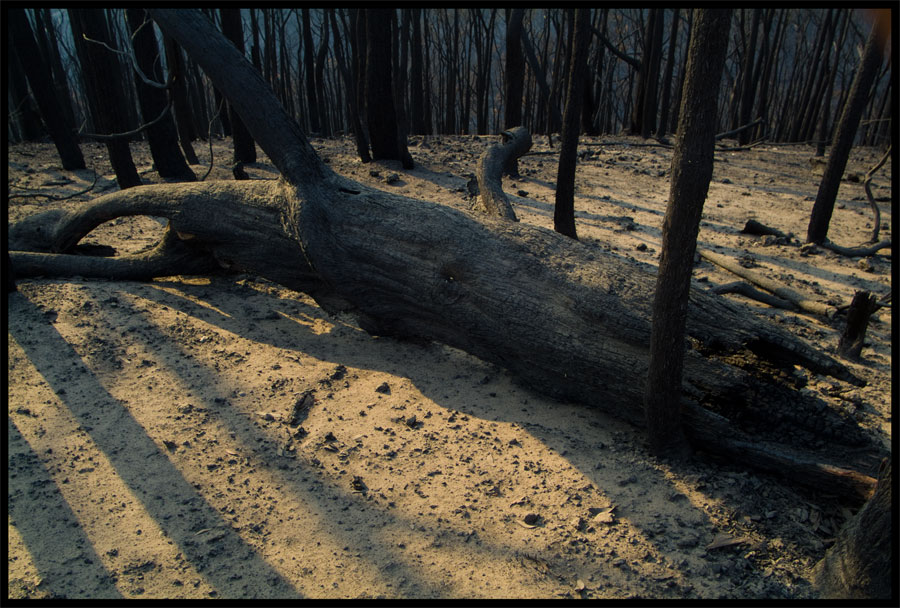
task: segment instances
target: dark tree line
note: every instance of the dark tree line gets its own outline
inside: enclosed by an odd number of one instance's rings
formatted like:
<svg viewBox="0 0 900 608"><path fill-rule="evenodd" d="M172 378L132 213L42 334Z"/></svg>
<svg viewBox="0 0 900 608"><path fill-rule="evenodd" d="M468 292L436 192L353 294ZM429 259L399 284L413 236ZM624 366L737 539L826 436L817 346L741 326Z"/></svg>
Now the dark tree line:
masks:
<svg viewBox="0 0 900 608"><path fill-rule="evenodd" d="M375 54L387 48L392 102L402 131L412 134L489 134L521 124L536 134L559 133L571 71L569 46L575 21L566 9L467 9L400 8L373 23ZM762 117L759 124L738 134L742 144L755 139L830 142L869 29L864 13L843 7L801 8L756 7L735 10L719 99L716 132L734 129ZM254 63L286 108L311 135L353 134L369 147L366 99L369 47L365 46L368 9L253 9L205 9L206 14ZM580 133L592 134L628 132L645 137L662 136L675 130L690 33L690 11L683 9L597 9L586 15L590 29L581 94ZM24 9L50 88L70 129L99 133L103 119L90 110L90 66L86 71L69 10ZM214 135L232 135L234 118L227 107L220 111L221 97L191 59L177 57L157 31L158 44L166 49L157 62L163 76L180 69L181 78L173 90L180 142L206 138L212 120ZM41 124L34 91L23 76L24 47L17 44L8 52L10 71L8 135L12 141L41 138L51 127ZM861 119L860 144L883 143L890 139L890 67L880 67ZM121 98L116 120L126 132L145 122L139 103L138 82L126 55L117 55L111 60ZM107 30L112 48L130 52L133 44L124 9L97 9L91 20ZM246 161L253 156L246 148L234 158Z"/></svg>

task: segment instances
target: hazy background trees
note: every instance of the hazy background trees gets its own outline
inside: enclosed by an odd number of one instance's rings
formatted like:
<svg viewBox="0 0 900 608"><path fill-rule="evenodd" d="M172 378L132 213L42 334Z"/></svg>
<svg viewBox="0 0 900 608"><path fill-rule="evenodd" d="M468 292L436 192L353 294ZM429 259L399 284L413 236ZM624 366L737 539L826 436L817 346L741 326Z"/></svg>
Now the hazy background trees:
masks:
<svg viewBox="0 0 900 608"><path fill-rule="evenodd" d="M391 95L401 132L416 134L491 134L520 123L535 134L559 133L571 73L568 46L574 24L563 9L401 8L375 25L376 45L390 49ZM735 10L719 98L716 131L723 132L762 118L759 124L737 135L743 144L760 138L780 142L830 142L871 25L864 12L841 7L799 8L756 7ZM321 136L354 134L361 150L370 146L366 102L366 22L358 8L253 9L206 10L211 19L233 37L240 27L244 51L308 134ZM591 31L582 78L580 129L581 134L632 133L645 137L672 134L677 121L690 27L690 11L683 9L595 8L586 16ZM82 132L101 133L106 119L91 111L90 67L83 64L67 10L24 9L64 119ZM175 118L182 149L189 162L196 162L186 144L208 136L231 135L233 117L219 107L221 99L201 70L188 58L179 57L156 29L155 35L165 49L156 62L166 78L174 67L180 75L172 91ZM25 50L13 44L6 57L10 68L8 135L11 142L44 138L48 130L36 119L36 105L20 70ZM860 121L856 144L887 144L891 131L891 91L890 62L879 66ZM111 57L107 79L119 89L119 129L136 129L143 121L130 59L88 42ZM94 9L114 48L123 53L135 52L124 9Z"/></svg>

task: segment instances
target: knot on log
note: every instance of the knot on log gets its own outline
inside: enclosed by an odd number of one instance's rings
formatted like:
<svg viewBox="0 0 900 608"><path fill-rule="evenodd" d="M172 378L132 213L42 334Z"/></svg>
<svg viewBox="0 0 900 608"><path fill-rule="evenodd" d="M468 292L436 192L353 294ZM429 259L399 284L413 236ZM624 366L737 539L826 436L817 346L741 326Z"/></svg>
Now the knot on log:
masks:
<svg viewBox="0 0 900 608"><path fill-rule="evenodd" d="M525 128L520 126L503 131L500 135L501 142L490 147L482 155L479 160L476 175L479 191L479 200L488 214L506 218L513 221L518 221L514 211L502 189L502 175L506 167L531 149L532 143L531 133Z"/></svg>

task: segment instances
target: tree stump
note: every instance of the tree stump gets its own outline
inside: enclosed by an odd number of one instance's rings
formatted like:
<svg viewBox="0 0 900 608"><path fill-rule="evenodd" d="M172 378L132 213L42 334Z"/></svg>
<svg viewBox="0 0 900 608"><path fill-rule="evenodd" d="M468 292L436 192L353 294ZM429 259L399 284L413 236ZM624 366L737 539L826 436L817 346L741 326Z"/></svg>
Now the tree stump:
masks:
<svg viewBox="0 0 900 608"><path fill-rule="evenodd" d="M867 326L871 314L877 310L878 306L876 297L867 291L856 292L848 310L846 326L841 336L837 351L839 355L849 360L858 360L864 343Z"/></svg>
<svg viewBox="0 0 900 608"><path fill-rule="evenodd" d="M533 144L530 132L525 127L514 127L501 133L502 142L490 147L480 157L476 174L480 195L480 200L489 214L505 218L514 221L518 221L514 211L502 189L502 178L503 168L509 166L510 162L527 153Z"/></svg>

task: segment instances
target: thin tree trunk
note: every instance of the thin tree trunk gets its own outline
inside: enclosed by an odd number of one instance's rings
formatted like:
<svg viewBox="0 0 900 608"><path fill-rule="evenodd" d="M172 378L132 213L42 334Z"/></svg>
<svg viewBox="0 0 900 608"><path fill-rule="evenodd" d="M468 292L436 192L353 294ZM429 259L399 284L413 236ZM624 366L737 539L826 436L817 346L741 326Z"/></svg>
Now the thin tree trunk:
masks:
<svg viewBox="0 0 900 608"><path fill-rule="evenodd" d="M85 163L75 135L65 123L63 113L48 77L49 72L41 60L31 28L23 9L13 8L6 13L9 19L8 28L8 56L11 61L18 56L44 122L59 154L64 169L69 170L85 169Z"/></svg>
<svg viewBox="0 0 900 608"><path fill-rule="evenodd" d="M67 78L60 55L56 29L53 24L49 8L35 9L36 15L42 24L47 36L47 54L54 87L58 101L64 113L65 122L72 130L76 126L72 104L72 99Z"/></svg>
<svg viewBox="0 0 900 608"><path fill-rule="evenodd" d="M67 9L84 79L84 83L95 124L105 134L128 131L120 80L108 77L119 72L120 68L117 56L95 42L88 42L86 38L110 45L111 37L106 27L102 9ZM110 162L116 175L117 184L122 189L140 185L141 181L132 159L127 140L118 138L106 142Z"/></svg>
<svg viewBox="0 0 900 608"><path fill-rule="evenodd" d="M175 118L175 123L180 146L188 163L192 165L200 164L192 145L192 125L191 112L187 97L187 90L185 78L184 63L180 48L174 40L164 34L163 41L167 67L172 84L173 111Z"/></svg>
<svg viewBox="0 0 900 608"><path fill-rule="evenodd" d="M187 164L179 148L176 129L170 112L167 108L169 102L163 89L151 86L141 80L137 84L139 101L144 123L150 123L165 111L167 116L146 129L147 140L156 169L161 177L178 179L184 181L196 181L196 176ZM132 42L137 62L144 75L156 82L163 83L161 63L157 61L159 54L159 48L150 18L144 9L127 8L125 12L128 26L132 34Z"/></svg>
<svg viewBox="0 0 900 608"><path fill-rule="evenodd" d="M658 127L656 131L657 137L664 137L669 129L669 117L672 82L675 59L675 52L677 45L677 41L680 18L680 9L674 8L671 28L665 72L663 78L663 91L661 105L661 113Z"/></svg>
<svg viewBox="0 0 900 608"><path fill-rule="evenodd" d="M329 40L328 31L323 20L323 24L320 30L320 41L315 60L315 76L316 90L320 92L316 96L316 100L318 104L318 114L323 135L330 138L334 130L329 115L329 106L333 105L334 100L330 103L326 100L325 91L326 91L325 80L325 66Z"/></svg>
<svg viewBox="0 0 900 608"><path fill-rule="evenodd" d="M392 44L385 44L383 37L385 32L390 32L391 9L365 9L364 13L366 36L365 103L370 143L374 160L387 159L401 161L405 169L411 169L413 164L407 148L405 138L401 142L393 99L391 62Z"/></svg>
<svg viewBox="0 0 900 608"><path fill-rule="evenodd" d="M240 117L235 111L231 104L227 104L227 111L232 130L233 146L233 163L253 163L257 160L255 142ZM232 8L224 8L219 11L221 16L223 33L235 46L242 55L244 54L243 31L240 13L240 9Z"/></svg>
<svg viewBox="0 0 900 608"><path fill-rule="evenodd" d="M299 10L303 16L303 68L306 74L306 106L309 113L309 128L312 133L318 133L321 128L321 124L319 118L319 101L316 95L316 82L315 71L313 65L313 51L312 28L310 25L309 12L309 8L305 7Z"/></svg>
<svg viewBox="0 0 900 608"><path fill-rule="evenodd" d="M412 30L412 43L410 63L410 89L411 97L410 104L411 132L415 134L425 134L424 110L425 102L423 84L423 47L421 22L422 18L422 8L417 8L406 9L411 12Z"/></svg>
<svg viewBox="0 0 900 608"><path fill-rule="evenodd" d="M504 128L508 129L522 125L522 108L524 77L524 61L521 44L521 34L523 25L524 9L507 9L505 93L504 100L506 106L504 116Z"/></svg>
<svg viewBox="0 0 900 608"><path fill-rule="evenodd" d="M752 119L753 102L759 83L753 79L754 71L754 62L758 37L758 31L763 9L756 7L753 11L750 40L745 50L745 55L742 67L742 84L739 111L738 127L749 124ZM744 130L738 133L738 141L741 146L746 145L750 142L751 130Z"/></svg>
<svg viewBox="0 0 900 608"><path fill-rule="evenodd" d="M821 243L825 240L839 187L863 110L869 98L873 82L883 58L883 42L878 38L879 28L883 26L884 15L879 15L879 19L873 26L867 42L837 128L829 157L813 208L807 232L807 243Z"/></svg>
<svg viewBox="0 0 900 608"><path fill-rule="evenodd" d="M591 34L590 28L589 9L575 9L575 20L571 53L569 83L563 120L563 130L560 147L560 153L555 198L554 221L554 230L577 240L574 212L575 175L577 162L577 147L583 98L583 89L587 74L587 52Z"/></svg>
<svg viewBox="0 0 900 608"><path fill-rule="evenodd" d="M659 456L682 457L688 450L680 415L680 391L685 353L684 336L694 255L702 210L712 174L718 86L725 60L731 16L731 9L696 9L694 21L676 143L673 157L670 194L662 231L662 248L653 305L649 368L644 401L650 448Z"/></svg>

